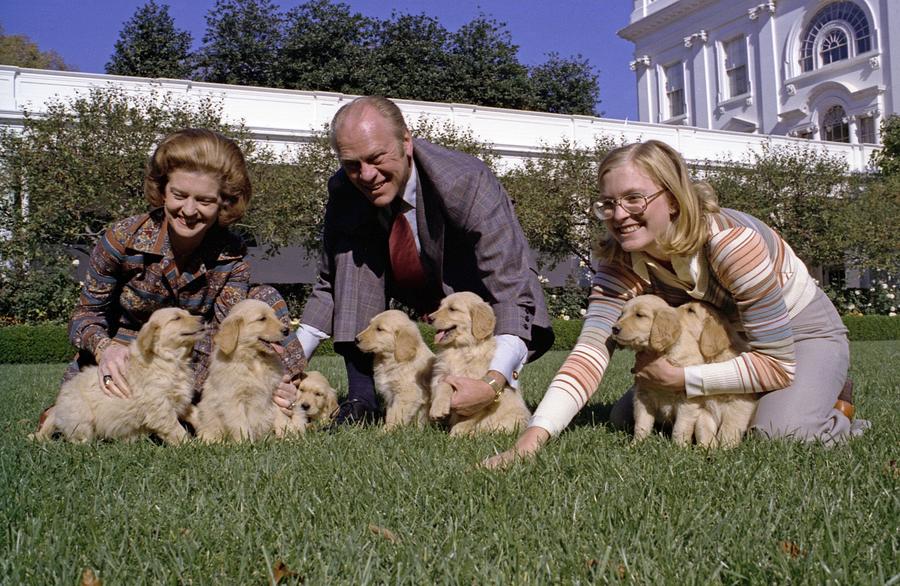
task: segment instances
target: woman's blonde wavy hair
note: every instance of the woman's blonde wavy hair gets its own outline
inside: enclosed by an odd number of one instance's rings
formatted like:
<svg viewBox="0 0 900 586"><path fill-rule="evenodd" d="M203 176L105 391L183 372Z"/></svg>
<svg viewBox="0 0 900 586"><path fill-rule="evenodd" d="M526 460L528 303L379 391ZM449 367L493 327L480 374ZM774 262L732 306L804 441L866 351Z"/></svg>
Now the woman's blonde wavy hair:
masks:
<svg viewBox="0 0 900 586"><path fill-rule="evenodd" d="M165 188L170 174L176 170L209 173L218 178L220 185L219 193L222 200L217 221L220 226L228 226L243 217L252 195L251 183L243 154L235 141L209 129L189 128L171 133L161 141L146 165L143 194L152 207L164 206Z"/></svg>
<svg viewBox="0 0 900 586"><path fill-rule="evenodd" d="M613 169L629 163L637 167L651 180L669 193L674 200L675 209L670 227L657 243L667 255L690 255L696 253L708 240L707 214L719 212L715 191L707 183L692 181L683 159L679 153L665 143L655 140L649 140L644 142L628 144L613 150L606 155L598 168L598 183L602 183L605 174ZM595 255L602 260L624 262L628 255L610 234L605 239L601 240L595 250Z"/></svg>

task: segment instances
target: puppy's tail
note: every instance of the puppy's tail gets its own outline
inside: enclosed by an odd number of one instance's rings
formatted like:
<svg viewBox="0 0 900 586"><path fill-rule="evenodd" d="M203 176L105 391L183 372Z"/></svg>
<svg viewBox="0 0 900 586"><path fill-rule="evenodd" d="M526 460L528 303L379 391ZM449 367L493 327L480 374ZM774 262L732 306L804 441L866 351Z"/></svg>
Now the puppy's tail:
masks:
<svg viewBox="0 0 900 586"><path fill-rule="evenodd" d="M40 415L36 431L28 435L28 438L34 440L45 441L51 439L56 429L55 405L52 405L43 411Z"/></svg>

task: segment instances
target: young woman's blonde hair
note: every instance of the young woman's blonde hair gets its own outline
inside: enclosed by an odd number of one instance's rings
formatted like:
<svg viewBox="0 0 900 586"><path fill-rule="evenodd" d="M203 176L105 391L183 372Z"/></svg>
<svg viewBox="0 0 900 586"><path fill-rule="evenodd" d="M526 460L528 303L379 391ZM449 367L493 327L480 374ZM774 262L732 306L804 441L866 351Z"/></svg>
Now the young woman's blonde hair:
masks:
<svg viewBox="0 0 900 586"><path fill-rule="evenodd" d="M220 183L219 194L222 200L218 216L218 225L223 226L230 225L243 217L252 195L251 183L243 154L235 141L211 130L188 128L171 133L161 141L145 167L144 194L151 206L158 207L164 205L165 189L170 174L176 170L209 173L217 177Z"/></svg>
<svg viewBox="0 0 900 586"><path fill-rule="evenodd" d="M601 185L604 177L610 170L630 163L639 169L651 180L669 193L674 206L671 225L658 242L663 252L669 255L690 255L695 253L706 243L708 236L707 214L719 212L719 208L714 190L706 182L692 182L687 168L680 154L665 143L654 139L639 143L634 143L617 148L608 153L599 166L598 181ZM607 261L622 261L627 257L617 241L610 234L595 250L596 256Z"/></svg>

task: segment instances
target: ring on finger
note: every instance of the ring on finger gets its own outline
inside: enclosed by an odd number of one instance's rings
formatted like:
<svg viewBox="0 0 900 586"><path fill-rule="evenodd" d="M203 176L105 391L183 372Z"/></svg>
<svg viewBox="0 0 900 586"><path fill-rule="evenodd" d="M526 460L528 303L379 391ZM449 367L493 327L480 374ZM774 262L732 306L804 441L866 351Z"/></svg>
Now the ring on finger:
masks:
<svg viewBox="0 0 900 586"><path fill-rule="evenodd" d="M288 408L290 409L294 409L295 405L296 405L296 401L292 401L289 406Z"/></svg>
<svg viewBox="0 0 900 586"><path fill-rule="evenodd" d="M111 375L104 375L102 378L104 386L108 386L112 383L113 379Z"/></svg>

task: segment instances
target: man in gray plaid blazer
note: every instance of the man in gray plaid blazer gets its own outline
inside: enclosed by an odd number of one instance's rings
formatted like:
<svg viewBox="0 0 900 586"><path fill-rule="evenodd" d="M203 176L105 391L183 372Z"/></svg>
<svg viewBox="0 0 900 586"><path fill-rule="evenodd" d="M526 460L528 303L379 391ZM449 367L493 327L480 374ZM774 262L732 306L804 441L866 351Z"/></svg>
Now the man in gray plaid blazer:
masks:
<svg viewBox="0 0 900 586"><path fill-rule="evenodd" d="M543 354L553 342L551 325L527 243L507 193L485 164L476 158L411 137L399 109L390 100L377 97L358 98L338 111L331 126L331 142L342 167L329 181L319 276L304 310L297 337L308 359L321 339L332 336L336 351L345 357L349 386L348 400L338 413L338 423L374 420L377 409L370 358L355 347L355 336L394 298L424 314L436 308L441 298L455 291L474 291L491 304L495 313L498 350L488 375L481 380L453 377L447 381L456 388L451 409L465 415L493 401L496 387L508 381L515 386L522 364ZM409 222L425 278L421 287L411 290L392 270L388 239L394 217L400 213Z"/></svg>

